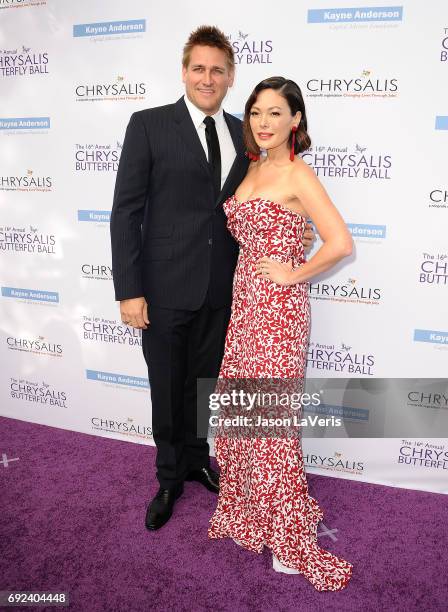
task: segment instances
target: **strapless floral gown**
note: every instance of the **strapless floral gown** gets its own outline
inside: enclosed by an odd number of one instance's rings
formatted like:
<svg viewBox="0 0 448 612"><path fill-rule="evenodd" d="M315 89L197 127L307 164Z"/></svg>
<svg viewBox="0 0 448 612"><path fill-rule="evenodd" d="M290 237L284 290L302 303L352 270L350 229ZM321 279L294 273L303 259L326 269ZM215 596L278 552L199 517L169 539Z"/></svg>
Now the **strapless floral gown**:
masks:
<svg viewBox="0 0 448 612"><path fill-rule="evenodd" d="M245 548L261 553L265 544L284 566L297 570L306 577L318 591L335 591L345 588L352 574L352 564L317 546L317 525L323 518L323 513L316 500L309 495L303 460L300 438L256 437L233 438L218 433L215 442L216 457L220 468L220 491L217 507L211 519L208 534L210 538L231 537ZM300 379L304 374L309 333L310 313L307 282L286 287L256 276L256 261L266 255L284 262L292 260L295 268L304 262L302 238L306 222L304 217L276 202L258 198L239 203L233 195L224 204L228 227L241 247L234 278L232 312L226 338L224 355L219 375L220 379Z"/></svg>

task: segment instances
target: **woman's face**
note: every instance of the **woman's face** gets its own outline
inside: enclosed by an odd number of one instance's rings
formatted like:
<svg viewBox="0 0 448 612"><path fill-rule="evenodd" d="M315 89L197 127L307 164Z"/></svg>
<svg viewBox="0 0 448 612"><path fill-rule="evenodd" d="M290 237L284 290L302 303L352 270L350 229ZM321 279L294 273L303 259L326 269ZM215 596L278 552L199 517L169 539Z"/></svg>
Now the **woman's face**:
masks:
<svg viewBox="0 0 448 612"><path fill-rule="evenodd" d="M250 125L255 140L258 146L263 149L273 149L284 146L288 147L288 139L293 126L298 126L300 121L301 113L297 112L295 116L291 115L291 111L286 99L275 90L271 89L265 89L259 93L250 111Z"/></svg>

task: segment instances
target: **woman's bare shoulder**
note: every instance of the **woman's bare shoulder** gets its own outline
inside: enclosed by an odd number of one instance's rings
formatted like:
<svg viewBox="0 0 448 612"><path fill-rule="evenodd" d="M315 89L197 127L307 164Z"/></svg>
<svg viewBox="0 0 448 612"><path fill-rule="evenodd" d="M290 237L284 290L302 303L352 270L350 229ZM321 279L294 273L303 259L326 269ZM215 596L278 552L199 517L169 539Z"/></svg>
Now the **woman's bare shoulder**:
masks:
<svg viewBox="0 0 448 612"><path fill-rule="evenodd" d="M299 181L306 184L314 184L319 181L313 168L308 164L300 157L296 156L292 169L295 181Z"/></svg>

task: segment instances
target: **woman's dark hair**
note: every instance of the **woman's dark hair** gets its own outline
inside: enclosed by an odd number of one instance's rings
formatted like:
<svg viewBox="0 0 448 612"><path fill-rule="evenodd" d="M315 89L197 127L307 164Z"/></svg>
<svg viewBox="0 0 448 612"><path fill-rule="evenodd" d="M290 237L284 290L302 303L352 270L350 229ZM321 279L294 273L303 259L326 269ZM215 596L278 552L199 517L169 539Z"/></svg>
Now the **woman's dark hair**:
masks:
<svg viewBox="0 0 448 612"><path fill-rule="evenodd" d="M301 117L296 136L294 151L297 154L306 150L311 146L311 140L307 132L307 120L304 102L300 88L294 81L278 76L268 78L260 82L254 89L246 102L243 123L243 134L246 148L248 152L256 155L260 155L260 149L255 140L250 125L250 114L252 107L255 103L259 93L266 89L272 89L278 92L288 103L292 116L300 111ZM288 141L288 145L291 146L292 138L292 133Z"/></svg>

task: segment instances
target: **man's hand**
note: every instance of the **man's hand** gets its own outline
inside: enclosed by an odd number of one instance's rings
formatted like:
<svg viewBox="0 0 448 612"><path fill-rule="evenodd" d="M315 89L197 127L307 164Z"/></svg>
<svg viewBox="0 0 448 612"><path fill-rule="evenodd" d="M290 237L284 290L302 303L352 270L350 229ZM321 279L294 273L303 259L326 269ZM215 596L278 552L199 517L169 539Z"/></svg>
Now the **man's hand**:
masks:
<svg viewBox="0 0 448 612"><path fill-rule="evenodd" d="M308 222L305 229L302 240L304 248L305 253L308 253L311 249L315 240L316 240L316 235L313 229L313 228L312 224Z"/></svg>
<svg viewBox="0 0 448 612"><path fill-rule="evenodd" d="M120 311L122 322L137 329L146 329L150 322L148 318L148 306L144 297L139 297L137 298L128 299L120 301Z"/></svg>

